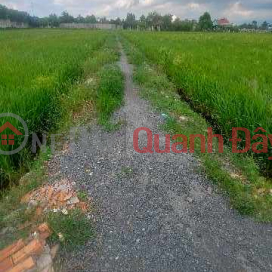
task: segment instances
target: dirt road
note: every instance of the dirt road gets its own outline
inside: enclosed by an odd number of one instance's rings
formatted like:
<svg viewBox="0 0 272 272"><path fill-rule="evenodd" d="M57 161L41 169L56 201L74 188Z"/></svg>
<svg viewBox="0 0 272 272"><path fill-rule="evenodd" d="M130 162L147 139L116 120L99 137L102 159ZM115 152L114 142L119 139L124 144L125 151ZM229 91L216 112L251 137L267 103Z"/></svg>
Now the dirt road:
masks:
<svg viewBox="0 0 272 272"><path fill-rule="evenodd" d="M81 135L74 151L60 158L60 165L62 174L77 183L78 187L88 191L89 195L93 198L97 208L96 221L97 237L67 259L66 271L98 271L121 272L133 271L164 272L179 271L188 272L197 271L201 272L206 271L257 272L272 271L272 225L259 224L241 216L231 209L227 200L212 187L211 182L205 179L198 170L199 166L195 158L188 154L137 154L133 148L133 131L140 127L146 127L159 134L163 140L164 134L158 127L163 121L159 114L153 111L147 102L141 99L138 94L137 88L132 81L132 68L128 63L123 51L120 64L125 77L125 105L115 114L114 119L124 121L124 125L117 131L108 134L98 127L93 127ZM139 141L142 147L146 142L146 136L141 134Z"/></svg>

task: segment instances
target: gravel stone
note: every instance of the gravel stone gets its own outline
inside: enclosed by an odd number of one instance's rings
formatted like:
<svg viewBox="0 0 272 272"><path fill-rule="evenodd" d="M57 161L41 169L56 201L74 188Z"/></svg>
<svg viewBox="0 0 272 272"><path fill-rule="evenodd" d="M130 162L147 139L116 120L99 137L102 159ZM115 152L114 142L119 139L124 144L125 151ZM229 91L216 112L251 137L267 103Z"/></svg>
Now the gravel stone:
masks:
<svg viewBox="0 0 272 272"><path fill-rule="evenodd" d="M120 65L125 76L125 104L114 116L115 121L126 120L120 130L108 133L98 126L86 129L82 128L78 140L69 153L59 157L60 169L65 177L76 182L79 188L85 188L97 207L95 215L96 237L77 251L66 256L65 271L95 271L124 272L133 271L160 272L227 271L236 272L240 271L257 272L272 271L271 239L272 231L271 224L261 224L240 215L230 207L228 200L216 191L209 181L197 170L200 166L196 159L189 154L137 154L133 148L133 131L140 127L146 127L152 130L153 134L158 133L163 143L164 133L158 128L163 121L160 115L154 111L146 101L140 98L137 88L132 81L132 66L128 64L125 54L122 52ZM146 145L146 136L143 132L139 137L140 146ZM83 164L93 171L92 176L83 169L78 170ZM131 173L125 174L123 169L134 169Z"/></svg>

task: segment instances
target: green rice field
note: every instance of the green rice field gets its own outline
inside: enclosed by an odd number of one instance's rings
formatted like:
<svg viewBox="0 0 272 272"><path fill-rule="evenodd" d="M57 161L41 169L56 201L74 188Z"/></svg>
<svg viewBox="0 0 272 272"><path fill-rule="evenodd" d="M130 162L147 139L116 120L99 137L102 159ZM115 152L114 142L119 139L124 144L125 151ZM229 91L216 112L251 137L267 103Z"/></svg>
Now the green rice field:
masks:
<svg viewBox="0 0 272 272"><path fill-rule="evenodd" d="M69 91L69 87L80 79L83 72L82 65L86 59L91 57L92 53L103 45L107 37L107 32L76 30L16 30L14 31L0 31L0 108L1 113L12 113L21 117L27 124L30 133L35 133L39 135L46 132L52 131L55 127L61 116L62 110L59 105L60 98L67 95ZM30 152L26 149L15 155L11 156L0 155L0 185L5 180L10 178L16 170L20 169L25 163ZM9 121L20 130L24 127L12 118L7 117L0 120L0 127L7 121ZM1 149L7 151L18 147L22 140L23 136L19 136L14 146L1 147Z"/></svg>
<svg viewBox="0 0 272 272"><path fill-rule="evenodd" d="M231 135L232 127L241 127L249 129L253 138L255 128L261 127L266 130L267 134L272 132L272 108L271 104L272 96L272 34L214 33L182 33L123 31L121 35L131 42L137 49L141 51L151 64L155 65L164 72L174 84L178 93L190 104L193 109L203 115L214 127L217 133L221 133L227 140ZM108 40L110 33L105 31L71 30L62 30L58 29L42 30L30 30L0 31L0 103L1 113L13 113L18 115L26 121L30 133L40 135L54 130L63 113L59 104L61 99L68 95L70 86L81 80L84 62ZM30 155L29 149L24 149L18 154L11 156L0 155L0 173L1 183L23 168ZM271 163L268 159L271 154L271 146L269 142L269 148L267 153L253 154L264 174L271 175L272 171ZM1 118L0 126L11 119L18 130L23 129L22 125L10 118ZM23 136L19 136L15 146L1 147L5 150L15 149L23 140Z"/></svg>
<svg viewBox="0 0 272 272"><path fill-rule="evenodd" d="M272 134L272 78L271 74L272 68L272 34L216 33L167 33L127 32L123 35L141 51L150 62L160 67L175 85L182 98L189 102L193 109L205 116L209 122L213 124L217 131L229 139L233 127L241 127L249 129L253 138L255 128L261 127ZM262 170L271 176L272 170L271 163L268 159L271 154L271 144L268 153L254 154Z"/></svg>

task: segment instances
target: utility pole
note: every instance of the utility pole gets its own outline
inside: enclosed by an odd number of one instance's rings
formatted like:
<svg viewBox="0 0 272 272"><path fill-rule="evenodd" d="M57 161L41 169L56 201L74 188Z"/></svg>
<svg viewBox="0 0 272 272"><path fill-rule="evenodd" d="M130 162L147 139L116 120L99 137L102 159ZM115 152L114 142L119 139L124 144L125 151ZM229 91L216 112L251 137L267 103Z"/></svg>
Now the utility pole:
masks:
<svg viewBox="0 0 272 272"><path fill-rule="evenodd" d="M32 1L31 2L31 11L33 18L34 16L34 5Z"/></svg>

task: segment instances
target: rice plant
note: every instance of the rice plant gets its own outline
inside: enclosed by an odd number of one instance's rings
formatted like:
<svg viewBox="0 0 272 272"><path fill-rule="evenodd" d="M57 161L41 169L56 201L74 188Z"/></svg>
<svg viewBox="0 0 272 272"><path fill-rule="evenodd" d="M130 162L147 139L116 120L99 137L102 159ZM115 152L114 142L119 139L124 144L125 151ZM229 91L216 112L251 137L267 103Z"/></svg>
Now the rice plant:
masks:
<svg viewBox="0 0 272 272"><path fill-rule="evenodd" d="M262 126L268 133L272 133L272 125L271 121L272 113L272 79L271 75L272 65L272 34L218 33L169 33L125 32L124 36L128 39L143 52L150 62L159 66L175 84L178 92L192 105L194 109L204 115L216 128L218 132L223 134L227 140L231 135L232 127L242 127L250 130L252 138L255 129ZM271 154L271 147L269 152L264 154L254 154L260 166L266 174L272 175L272 166L268 158Z"/></svg>
<svg viewBox="0 0 272 272"><path fill-rule="evenodd" d="M0 31L0 113L12 113L21 117L27 124L30 133L35 133L38 135L52 131L55 127L61 116L62 110L59 103L61 98L67 95L70 86L80 78L83 72L82 64L87 58L91 57L92 52L102 46L107 36L107 32L80 30L17 30L15 31ZM0 155L0 188L5 180L11 180L13 176L18 174L18 169L23 172L30 156L30 151L26 148L19 153L11 156ZM7 117L0 119L0 127L9 120L20 131L24 131L23 126L12 118ZM19 136L14 146L1 146L1 150L7 151L12 149L16 149L21 143L25 136Z"/></svg>

